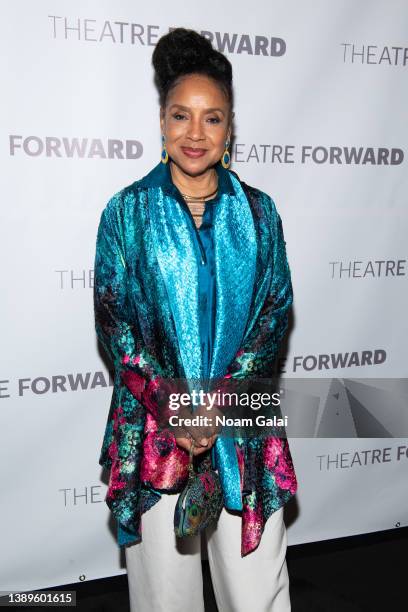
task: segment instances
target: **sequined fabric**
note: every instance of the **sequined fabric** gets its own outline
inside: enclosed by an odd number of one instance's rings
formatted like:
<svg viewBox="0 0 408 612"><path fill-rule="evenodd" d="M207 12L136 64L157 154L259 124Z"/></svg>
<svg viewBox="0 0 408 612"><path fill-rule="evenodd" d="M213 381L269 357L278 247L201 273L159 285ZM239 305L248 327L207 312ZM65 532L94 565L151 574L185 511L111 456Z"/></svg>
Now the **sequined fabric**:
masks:
<svg viewBox="0 0 408 612"><path fill-rule="evenodd" d="M201 351L200 292L197 246L177 188L164 182L165 167L160 162L149 174L115 194L102 212L96 243L94 297L96 333L115 366L115 382L99 462L110 471L106 502L120 525L119 544L141 541L142 514L159 501L162 492L179 492L187 480L188 454L176 444L174 437L160 435L151 409L135 385L130 389L126 381L137 375L133 382L157 387L161 380L176 378L202 378L205 373ZM292 288L281 221L272 199L262 191L247 185L234 173L217 164L218 176L230 180L231 189L221 194L213 215L214 263L216 294L216 313L209 371L211 378L240 379L272 375L272 364L287 324L287 313L292 301ZM223 491L226 498L239 479L239 499L230 499L230 504L239 503L242 508L242 556L254 550L259 543L265 523L270 515L289 500L298 488L287 439L271 437L259 439L217 439L213 454L222 474Z"/></svg>

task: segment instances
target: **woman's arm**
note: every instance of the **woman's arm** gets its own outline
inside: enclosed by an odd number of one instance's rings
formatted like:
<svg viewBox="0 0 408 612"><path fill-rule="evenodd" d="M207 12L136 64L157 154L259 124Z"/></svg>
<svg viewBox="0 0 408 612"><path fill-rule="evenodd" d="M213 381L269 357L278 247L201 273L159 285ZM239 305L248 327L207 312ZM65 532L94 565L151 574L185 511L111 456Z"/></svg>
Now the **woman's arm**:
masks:
<svg viewBox="0 0 408 612"><path fill-rule="evenodd" d="M134 327L128 318L127 271L124 254L120 241L119 233L112 221L114 196L102 213L97 234L94 270L94 302L95 330L100 341L116 369L131 368L137 363L138 354L134 332Z"/></svg>
<svg viewBox="0 0 408 612"><path fill-rule="evenodd" d="M123 255L113 228L109 221L107 209L104 209L101 216L97 234L96 249L94 269L94 301L95 329L98 337L116 369L122 367L127 362L131 365L136 355L135 341L131 325L127 320L127 301L126 292L127 282L126 277L127 273Z"/></svg>
<svg viewBox="0 0 408 612"><path fill-rule="evenodd" d="M164 376L159 364L143 349L136 320L132 321L130 315L126 259L121 237L120 226L117 216L120 209L119 195L115 195L101 214L97 235L94 274L94 301L95 327L97 336L114 365L115 371L119 371L121 379L131 392L138 406L143 405L157 421L166 423L171 413L168 406L167 396L173 391L179 391L177 384L175 389L171 389L171 380Z"/></svg>
<svg viewBox="0 0 408 612"><path fill-rule="evenodd" d="M118 216L120 211L120 194L115 194L102 213L97 234L94 270L94 309L96 334L115 367L115 371L132 371L143 375L146 381L150 380L155 375L160 374L160 369L151 356L144 351L139 337L137 321L131 320L129 304L128 275L125 254Z"/></svg>

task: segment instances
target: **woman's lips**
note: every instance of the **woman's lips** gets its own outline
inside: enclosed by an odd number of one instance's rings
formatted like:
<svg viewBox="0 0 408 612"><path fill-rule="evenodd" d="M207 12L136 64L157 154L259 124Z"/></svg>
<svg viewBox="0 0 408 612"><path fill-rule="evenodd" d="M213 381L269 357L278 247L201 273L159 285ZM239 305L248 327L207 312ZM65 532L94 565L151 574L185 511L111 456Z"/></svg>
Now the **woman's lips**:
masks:
<svg viewBox="0 0 408 612"><path fill-rule="evenodd" d="M197 158L202 156L206 153L206 149L197 148L181 147L182 150L185 155L191 158Z"/></svg>

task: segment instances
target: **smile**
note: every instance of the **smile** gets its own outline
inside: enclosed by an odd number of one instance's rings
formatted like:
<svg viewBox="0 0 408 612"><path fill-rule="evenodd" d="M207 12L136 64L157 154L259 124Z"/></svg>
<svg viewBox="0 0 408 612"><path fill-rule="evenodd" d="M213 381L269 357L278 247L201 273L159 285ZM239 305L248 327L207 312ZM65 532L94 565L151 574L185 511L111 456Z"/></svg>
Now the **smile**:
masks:
<svg viewBox="0 0 408 612"><path fill-rule="evenodd" d="M202 156L206 153L206 149L197 148L181 147L182 150L185 155L192 158L197 158Z"/></svg>

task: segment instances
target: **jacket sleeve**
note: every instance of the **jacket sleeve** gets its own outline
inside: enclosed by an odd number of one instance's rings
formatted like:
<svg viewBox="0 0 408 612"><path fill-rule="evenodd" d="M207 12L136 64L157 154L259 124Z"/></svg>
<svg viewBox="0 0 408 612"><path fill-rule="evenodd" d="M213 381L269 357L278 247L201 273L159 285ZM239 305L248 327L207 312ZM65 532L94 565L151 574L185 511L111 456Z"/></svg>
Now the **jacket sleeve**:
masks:
<svg viewBox="0 0 408 612"><path fill-rule="evenodd" d="M116 369L125 368L132 368L136 362L138 353L134 325L128 318L127 271L124 252L121 243L119 234L112 219L118 196L114 196L102 213L98 227L94 268L94 310L96 334Z"/></svg>
<svg viewBox="0 0 408 612"><path fill-rule="evenodd" d="M137 401L144 404L156 419L161 414L154 393L159 386L158 382L163 378L163 371L152 355L147 353L142 340L137 319L130 314L128 272L126 257L121 228L121 197L119 192L110 200L101 215L97 233L94 269L94 306L95 328L97 336L114 366L115 373L119 372L121 380L129 389Z"/></svg>
<svg viewBox="0 0 408 612"><path fill-rule="evenodd" d="M273 242L272 247L272 278L269 290L254 326L242 344L234 359L227 369L226 378L243 379L250 377L272 377L273 363L277 355L281 341L288 327L288 313L293 300L293 291L290 268L288 263L284 236L281 218L277 211L273 200L268 195L269 209L269 220Z"/></svg>
<svg viewBox="0 0 408 612"><path fill-rule="evenodd" d="M121 197L119 192L110 200L101 215L97 233L94 269L94 313L96 334L115 367L115 370L141 372L149 379L158 373L159 368L153 359L144 352L140 336L138 322L130 313L128 282L128 271L125 251L120 224Z"/></svg>

